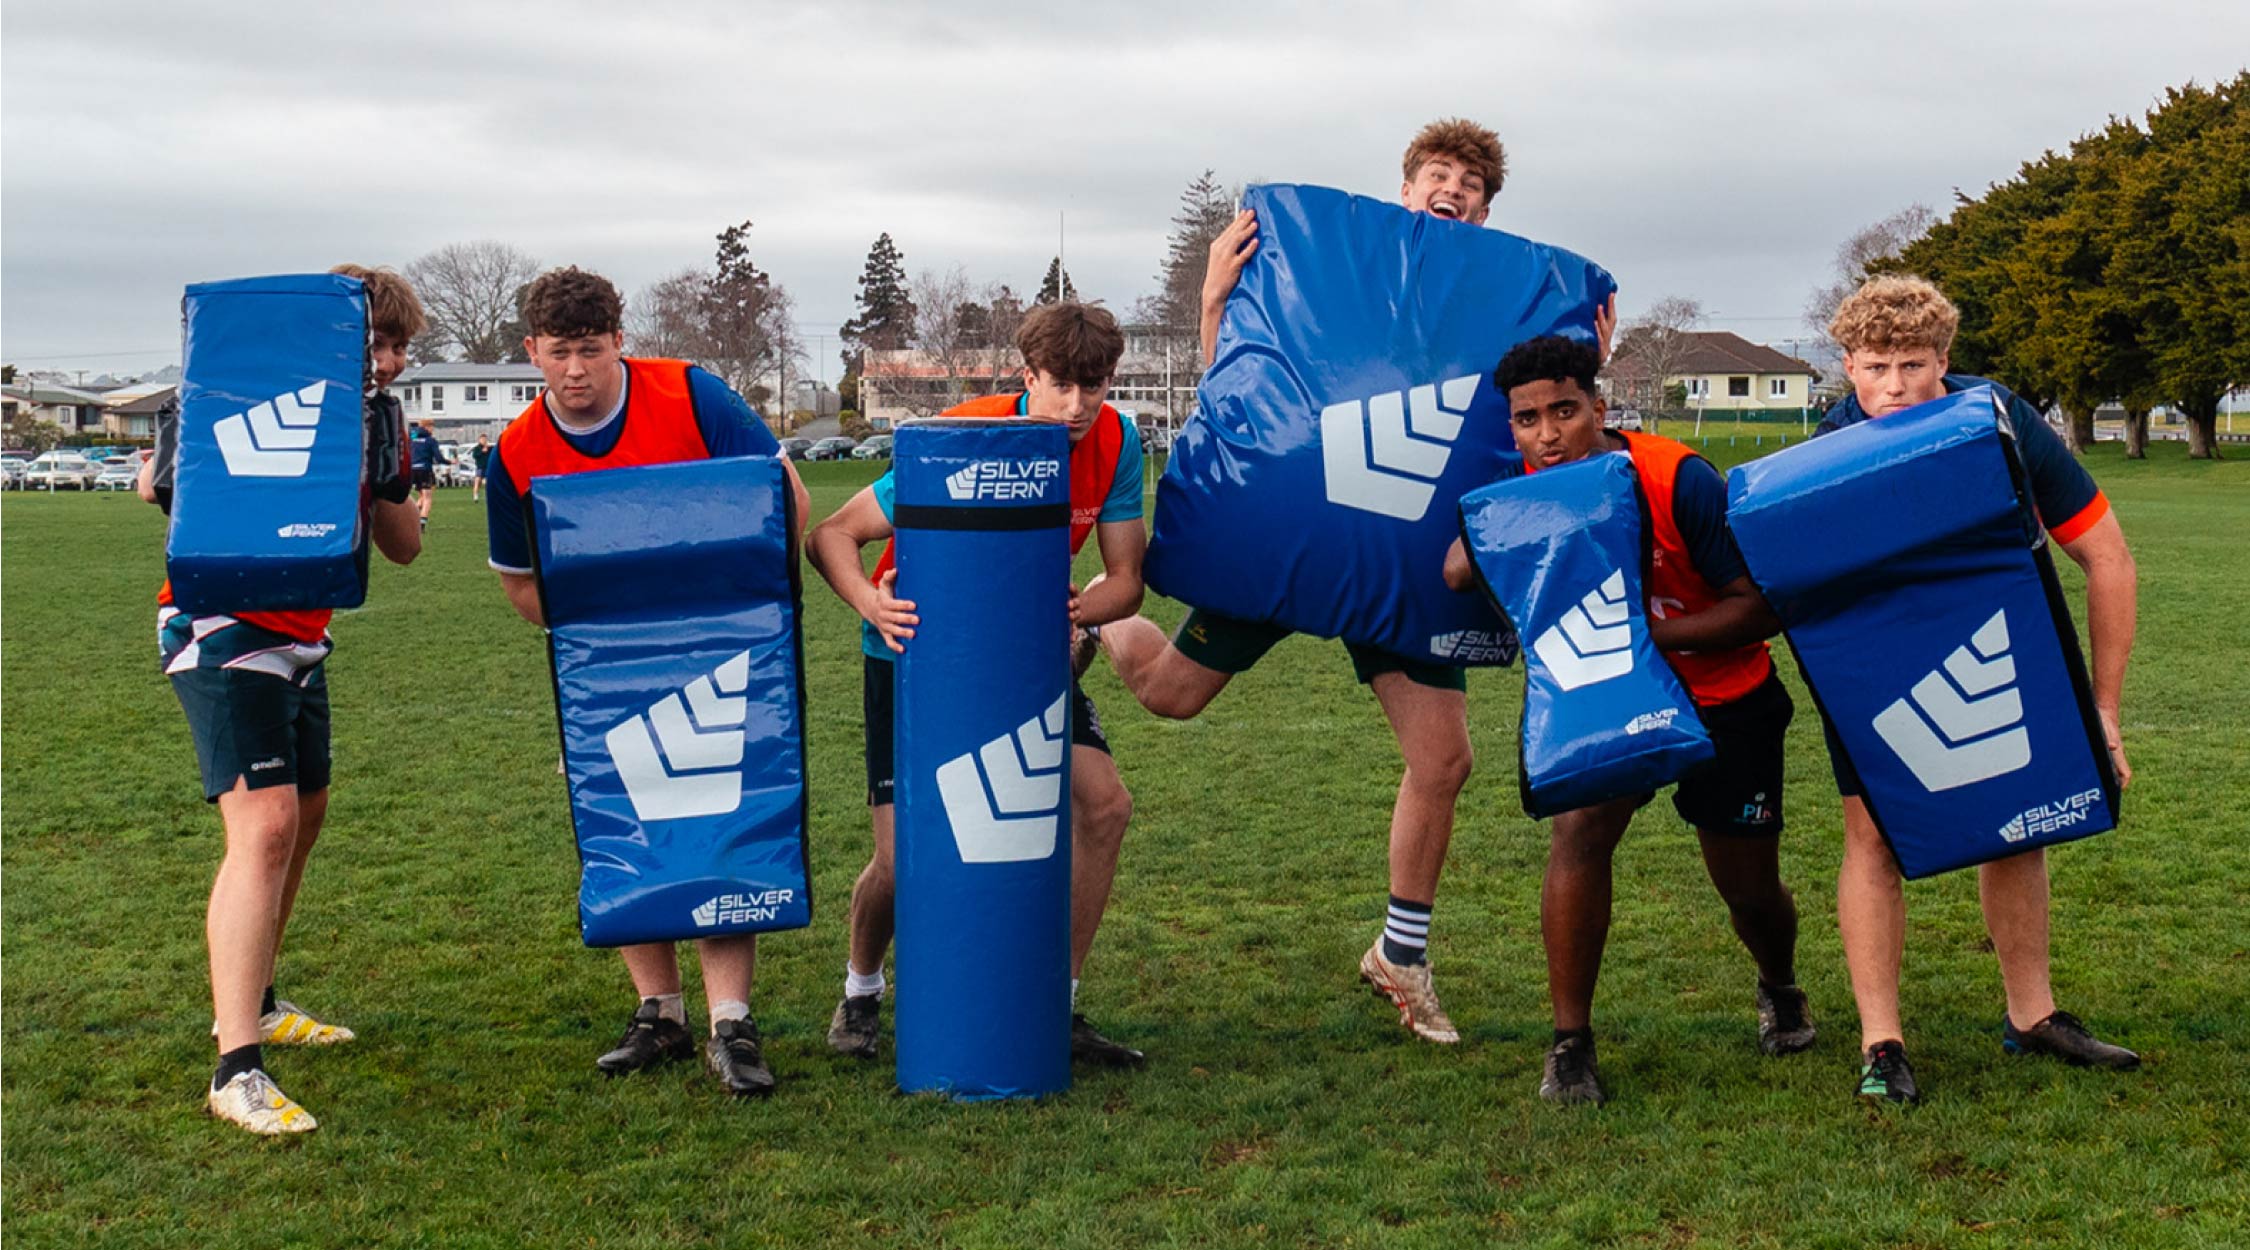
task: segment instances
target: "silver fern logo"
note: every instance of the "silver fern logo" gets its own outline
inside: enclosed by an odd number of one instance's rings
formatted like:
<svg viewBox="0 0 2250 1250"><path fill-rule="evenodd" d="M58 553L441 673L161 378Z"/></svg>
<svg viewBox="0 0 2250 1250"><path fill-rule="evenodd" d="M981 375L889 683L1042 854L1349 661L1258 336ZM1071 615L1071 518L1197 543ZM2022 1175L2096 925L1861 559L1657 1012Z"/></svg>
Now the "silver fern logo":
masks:
<svg viewBox="0 0 2250 1250"><path fill-rule="evenodd" d="M282 394L242 412L222 418L213 425L214 436L230 476L284 478L303 476L309 468L310 452L317 435L326 381L317 381L304 388Z"/></svg>
<svg viewBox="0 0 2250 1250"><path fill-rule="evenodd" d="M1563 691L1568 691L1610 680L1632 671L1631 631L1622 570L1617 570L1564 613L1559 621L1541 634L1533 644L1533 650Z"/></svg>
<svg viewBox="0 0 2250 1250"><path fill-rule="evenodd" d="M735 811L741 800L749 658L746 650L722 664L711 675L695 677L681 691L667 694L644 713L630 718L609 730L604 740L638 818L644 822L719 815Z"/></svg>
<svg viewBox="0 0 2250 1250"><path fill-rule="evenodd" d="M1872 727L1929 792L1942 792L2005 775L2029 765L2032 755L2012 656L2005 610L1995 612L1968 640L1873 719Z"/></svg>
<svg viewBox="0 0 2250 1250"><path fill-rule="evenodd" d="M1069 696L1067 691L1040 715L937 768L936 785L964 863L994 863L1045 859L1055 851L1061 807L1067 799L1063 786Z"/></svg>
<svg viewBox="0 0 2250 1250"><path fill-rule="evenodd" d="M1326 497L1333 504L1412 522L1426 514L1480 380L1474 374L1409 389L1327 405L1319 415Z"/></svg>

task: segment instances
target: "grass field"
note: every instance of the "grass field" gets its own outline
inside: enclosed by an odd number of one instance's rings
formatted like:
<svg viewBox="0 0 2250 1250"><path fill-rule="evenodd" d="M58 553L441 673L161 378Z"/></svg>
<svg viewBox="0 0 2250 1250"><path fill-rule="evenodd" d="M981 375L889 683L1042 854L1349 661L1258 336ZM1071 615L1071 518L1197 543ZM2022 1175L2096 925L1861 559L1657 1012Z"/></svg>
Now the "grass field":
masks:
<svg viewBox="0 0 2250 1250"><path fill-rule="evenodd" d="M592 1070L633 1004L619 961L576 941L575 876L545 658L484 567L482 515L461 490L443 493L421 563L378 570L368 609L338 618L332 671L339 785L279 974L283 992L361 1033L336 1052L275 1051L275 1073L324 1123L308 1140L261 1143L208 1122L200 1109L210 1058L201 910L220 846L177 706L152 661L161 517L128 497L6 498L4 648L4 1221L10 1246L1007 1246L2233 1246L2250 1245L2250 839L2250 772L2242 758L2250 669L2238 618L2250 572L2250 459L2194 465L2168 443L2134 464L2105 444L2093 459L2140 558L2143 612L2124 725L2136 772L2123 831L2055 852L2056 972L2061 1002L2149 1059L2139 1074L2086 1073L1999 1053L2000 992L1967 874L1912 885L1905 1011L1928 1106L1873 1116L1850 1101L1856 1030L1832 912L1838 816L1808 699L1792 734L1784 866L1804 914L1800 969L1825 1032L1813 1053L1769 1061L1753 1049L1752 973L1668 803L1646 810L1618 856L1618 911L1596 1015L1611 1106L1558 1111L1534 1093L1548 1027L1536 908L1545 837L1516 804L1517 671L1478 671L1470 684L1479 765L1465 798L1432 934L1440 987L1466 1041L1450 1050L1413 1042L1352 976L1384 906L1384 832L1399 763L1379 714L1335 644L1291 639L1192 723L1145 717L1101 666L1088 678L1138 805L1115 899L1080 1002L1100 1025L1151 1053L1142 1073L1083 1072L1072 1093L1039 1105L955 1105L894 1095L889 1068L831 1058L821 1038L841 981L846 893L866 850L853 618L816 581L807 594L816 923L766 940L755 1005L782 1088L770 1103L734 1105L692 1065L612 1082ZM840 504L870 468L809 466L817 513Z"/></svg>

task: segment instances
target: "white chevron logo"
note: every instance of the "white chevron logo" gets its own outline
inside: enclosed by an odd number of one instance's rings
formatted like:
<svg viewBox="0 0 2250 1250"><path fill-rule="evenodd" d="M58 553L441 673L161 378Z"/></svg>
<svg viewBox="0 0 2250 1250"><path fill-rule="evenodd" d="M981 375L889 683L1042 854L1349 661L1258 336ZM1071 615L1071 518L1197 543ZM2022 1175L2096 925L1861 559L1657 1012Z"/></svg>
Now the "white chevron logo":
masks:
<svg viewBox="0 0 2250 1250"><path fill-rule="evenodd" d="M996 863L1045 859L1054 852L1064 795L1062 769L1067 738L1067 691L1039 716L967 753L946 762L936 772L937 787L964 863Z"/></svg>
<svg viewBox="0 0 2250 1250"><path fill-rule="evenodd" d="M1617 570L1570 609L1533 643L1533 650L1565 692L1622 676L1632 670L1631 631L1622 570Z"/></svg>
<svg viewBox="0 0 2250 1250"><path fill-rule="evenodd" d="M1477 374L1394 392L1327 405L1320 414L1320 428L1327 500L1335 504L1411 522L1423 518L1434 496L1436 479L1443 473L1480 379Z"/></svg>
<svg viewBox="0 0 2250 1250"><path fill-rule="evenodd" d="M215 422L214 434L231 477L301 477L309 468L310 450L316 438L326 384L324 379Z"/></svg>
<svg viewBox="0 0 2250 1250"><path fill-rule="evenodd" d="M736 810L741 797L749 657L746 650L720 665L710 676L697 676L682 691L665 695L641 715L633 716L609 730L604 739L639 819L645 822L724 814Z"/></svg>
<svg viewBox="0 0 2250 1250"><path fill-rule="evenodd" d="M717 922L719 900L715 897L691 910L692 922L699 927L710 927Z"/></svg>
<svg viewBox="0 0 2250 1250"><path fill-rule="evenodd" d="M1929 672L1873 719L1873 728L1929 791L1939 792L1998 777L2027 766L2032 757L2015 676L2004 609L1978 628L1965 646L1957 647L1938 669Z"/></svg>

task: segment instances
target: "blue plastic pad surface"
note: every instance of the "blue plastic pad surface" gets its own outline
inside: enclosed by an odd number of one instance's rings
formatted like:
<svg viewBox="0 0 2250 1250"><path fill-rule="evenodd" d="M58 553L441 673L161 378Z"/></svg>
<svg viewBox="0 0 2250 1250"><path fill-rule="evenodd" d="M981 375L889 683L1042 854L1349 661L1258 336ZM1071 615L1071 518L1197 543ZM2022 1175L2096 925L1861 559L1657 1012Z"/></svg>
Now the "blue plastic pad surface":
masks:
<svg viewBox="0 0 2250 1250"><path fill-rule="evenodd" d="M609 946L794 928L810 922L799 587L788 539L793 495L780 460L746 456L533 478L528 504L550 646L582 878L579 898L582 936L588 945Z"/></svg>
<svg viewBox="0 0 2250 1250"><path fill-rule="evenodd" d="M1068 436L1061 425L1005 420L919 422L900 429L894 449L898 596L915 603L920 622L898 661L895 750L897 1069L899 1088L971 1099L1035 1096L1069 1088L1071 811Z"/></svg>
<svg viewBox="0 0 2250 1250"><path fill-rule="evenodd" d="M183 372L178 452L166 559L175 604L193 614L356 607L365 599L366 577L362 495L368 315L362 282L339 274L261 277L190 285L183 301Z"/></svg>
<svg viewBox="0 0 2250 1250"><path fill-rule="evenodd" d="M1637 478L1629 454L1612 452L1471 491L1460 502L1461 535L1483 587L1528 644L1520 748L1521 789L1526 813L1539 818L1670 785L1714 752L1686 689L1650 640L1642 579L1642 523Z"/></svg>
<svg viewBox="0 0 2250 1250"><path fill-rule="evenodd" d="M1736 468L1729 476L1730 522L1754 578L1780 617L1809 685L1842 741L1866 791L1864 798L1907 877L1921 877L2108 830L2116 823L2118 795L2075 634L2014 454L2009 420L1990 387L1977 387L1832 433Z"/></svg>
<svg viewBox="0 0 2250 1250"><path fill-rule="evenodd" d="M1318 186L1252 187L1243 203L1258 214L1259 242L1227 304L1214 363L1200 383L1198 410L1175 443L1159 491L1146 572L1150 587L1208 611L1370 645L1412 659L1462 664L1507 664L1517 645L1488 605L1443 586L1442 557L1456 535L1455 506L1463 493L1519 471L1502 397L1489 374L1509 347L1536 336L1561 333L1593 341L1595 311L1616 285L1599 266L1561 249Z"/></svg>

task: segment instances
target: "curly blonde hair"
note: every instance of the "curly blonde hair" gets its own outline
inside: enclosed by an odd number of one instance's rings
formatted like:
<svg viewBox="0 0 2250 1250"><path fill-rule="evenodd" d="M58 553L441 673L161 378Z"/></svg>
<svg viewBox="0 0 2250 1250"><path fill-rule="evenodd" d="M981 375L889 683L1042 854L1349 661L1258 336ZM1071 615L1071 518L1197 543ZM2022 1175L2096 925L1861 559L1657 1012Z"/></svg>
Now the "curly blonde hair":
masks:
<svg viewBox="0 0 2250 1250"><path fill-rule="evenodd" d="M1467 119L1447 118L1429 123L1416 134L1403 155L1404 180L1411 183L1420 167L1432 158L1445 157L1458 161L1483 181L1487 206L1500 190L1506 173L1505 150L1495 132Z"/></svg>
<svg viewBox="0 0 2250 1250"><path fill-rule="evenodd" d="M1839 305L1828 327L1830 335L1848 352L1867 351L1887 352L1927 348L1942 356L1948 355L1959 325L1959 311L1933 283L1914 275L1884 275L1869 280Z"/></svg>

